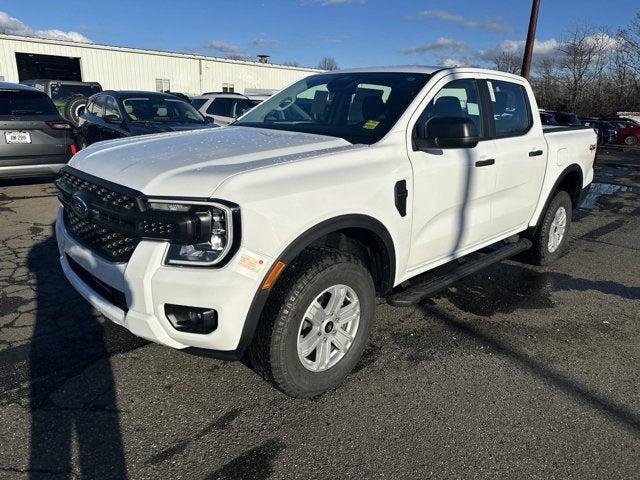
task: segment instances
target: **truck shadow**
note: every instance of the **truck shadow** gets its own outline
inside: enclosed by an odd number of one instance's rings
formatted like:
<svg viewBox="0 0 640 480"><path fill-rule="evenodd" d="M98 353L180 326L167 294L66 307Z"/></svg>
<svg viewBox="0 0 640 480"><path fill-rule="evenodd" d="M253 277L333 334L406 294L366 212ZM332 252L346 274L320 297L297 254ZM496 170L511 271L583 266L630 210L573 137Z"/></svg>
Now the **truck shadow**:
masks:
<svg viewBox="0 0 640 480"><path fill-rule="evenodd" d="M630 287L617 282L606 280L592 280L574 277L560 272L539 271L527 266L512 262L503 262L493 266L486 270L461 281L451 288L441 293L440 297L445 298L462 311L476 315L488 317L498 313L510 313L522 309L538 310L553 307L552 293L560 291L571 291L580 292L591 291L626 299L634 300L640 298L640 287Z"/></svg>
<svg viewBox="0 0 640 480"><path fill-rule="evenodd" d="M67 282L59 266L57 245L52 237L31 248L28 257L28 266L35 281L36 298L35 321L29 355L30 405L31 421L29 479L43 478L55 473L59 478L126 479L127 475L112 368L109 359L110 352L131 350L145 343L133 338L120 337L100 320L90 307ZM77 447L80 473L72 465L72 443Z"/></svg>
<svg viewBox="0 0 640 480"><path fill-rule="evenodd" d="M498 354L507 357L523 369L557 388L578 402L589 406L620 424L640 438L640 414L620 405L597 392L576 382L569 376L549 366L527 353L514 347L473 325L472 321L463 321L437 307L426 305L422 305L422 309L424 313L448 329L464 336L489 348Z"/></svg>

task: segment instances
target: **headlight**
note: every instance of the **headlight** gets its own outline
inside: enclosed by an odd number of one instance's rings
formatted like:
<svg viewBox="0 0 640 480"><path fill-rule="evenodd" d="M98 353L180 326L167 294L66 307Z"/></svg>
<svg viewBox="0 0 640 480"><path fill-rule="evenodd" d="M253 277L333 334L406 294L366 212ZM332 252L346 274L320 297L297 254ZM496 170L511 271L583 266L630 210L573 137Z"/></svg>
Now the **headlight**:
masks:
<svg viewBox="0 0 640 480"><path fill-rule="evenodd" d="M147 201L147 209L159 212L169 212L174 213L191 212L198 220L199 237L204 241L193 244L183 244L171 243L166 254L165 263L173 265L211 266L221 262L229 253L233 245L234 215L239 213L239 208L215 202L196 202L153 199Z"/></svg>

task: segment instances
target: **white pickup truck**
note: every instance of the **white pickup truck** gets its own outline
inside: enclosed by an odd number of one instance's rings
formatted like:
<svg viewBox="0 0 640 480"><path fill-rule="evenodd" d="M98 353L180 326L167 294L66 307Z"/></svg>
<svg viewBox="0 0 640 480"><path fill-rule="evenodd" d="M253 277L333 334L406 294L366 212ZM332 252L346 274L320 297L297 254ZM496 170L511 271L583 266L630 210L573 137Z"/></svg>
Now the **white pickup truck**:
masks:
<svg viewBox="0 0 640 480"><path fill-rule="evenodd" d="M188 352L232 359L246 358L257 371L288 395L311 398L339 384L359 361L373 326L376 297L385 297L392 305L413 305L479 268L519 253L542 265L558 258L566 244L573 211L592 180L597 134L590 128L558 128L544 132L532 90L524 78L494 71L466 68L395 67L350 70L314 75L293 84L245 114L232 125L218 129L153 135L98 143L76 154L58 179L60 206L56 227L61 265L69 281L100 312L136 335ZM445 275L431 270L465 256L467 260Z"/></svg>

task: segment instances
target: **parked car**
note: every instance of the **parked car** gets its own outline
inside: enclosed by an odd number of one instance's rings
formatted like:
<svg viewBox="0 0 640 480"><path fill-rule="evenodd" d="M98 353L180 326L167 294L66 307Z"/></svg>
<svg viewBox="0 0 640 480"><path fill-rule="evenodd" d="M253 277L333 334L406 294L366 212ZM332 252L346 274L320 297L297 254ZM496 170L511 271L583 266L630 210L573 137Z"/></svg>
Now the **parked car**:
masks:
<svg viewBox="0 0 640 480"><path fill-rule="evenodd" d="M554 111L552 112L547 112L553 115L558 125L563 126L581 126L582 124L579 117L574 113L563 112Z"/></svg>
<svg viewBox="0 0 640 480"><path fill-rule="evenodd" d="M62 118L52 101L46 94L32 87L14 83L0 82L0 178L14 178L32 176L43 176L56 174L59 170L77 150L72 133L72 125Z"/></svg>
<svg viewBox="0 0 640 480"><path fill-rule="evenodd" d="M193 97L191 101L192 105L200 111L205 116L213 119L215 123L222 126L230 124L253 107L259 104L263 100L257 99L251 99L241 94L236 93L218 92L210 92L202 95Z"/></svg>
<svg viewBox="0 0 640 480"><path fill-rule="evenodd" d="M541 119L542 125L551 125L558 126L559 124L554 114L550 112L546 111L540 111L539 114Z"/></svg>
<svg viewBox="0 0 640 480"><path fill-rule="evenodd" d="M175 131L193 130L216 127L212 122L207 120L193 107L188 103L173 95L163 93L139 91L119 91L107 90L91 97L84 112L80 117L78 129L78 142L80 149L99 141L155 133Z"/></svg>
<svg viewBox="0 0 640 480"><path fill-rule="evenodd" d="M391 67L319 73L298 81L251 110L233 125L205 132L153 136L98 145L77 153L58 181L61 204L55 227L62 269L73 286L100 312L137 335L174 348L202 355L247 359L256 371L292 397L312 397L338 385L359 362L373 326L377 296L396 306L413 306L468 274L525 251L533 262L546 265L558 259L568 245L572 214L592 183L597 134L589 127L543 131L532 89L524 77L474 68ZM434 268L450 262L452 270L434 274Z"/></svg>
<svg viewBox="0 0 640 480"><path fill-rule="evenodd" d="M60 80L37 79L20 82L23 84L31 86L46 93L53 101L61 115L75 126L78 126L79 117L83 112L89 97L94 94L102 91L101 85L97 82L87 82Z"/></svg>
<svg viewBox="0 0 640 480"><path fill-rule="evenodd" d="M581 121L582 125L592 127L596 132L598 136L598 144L601 145L615 143L617 140L617 131L615 126L609 122L603 121L598 119L586 118L582 118Z"/></svg>
<svg viewBox="0 0 640 480"><path fill-rule="evenodd" d="M630 119L622 118L610 119L609 122L614 125L617 130L617 142L623 144L630 146L638 144L640 137L640 124Z"/></svg>

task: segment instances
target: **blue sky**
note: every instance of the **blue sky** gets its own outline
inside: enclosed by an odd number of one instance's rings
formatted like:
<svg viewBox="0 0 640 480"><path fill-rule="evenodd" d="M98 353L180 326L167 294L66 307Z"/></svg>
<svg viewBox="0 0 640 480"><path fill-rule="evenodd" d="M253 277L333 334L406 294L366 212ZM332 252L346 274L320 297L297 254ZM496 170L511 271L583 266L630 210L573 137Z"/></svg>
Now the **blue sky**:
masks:
<svg viewBox="0 0 640 480"><path fill-rule="evenodd" d="M530 8L530 0L441 1L436 0L305 0L165 1L161 0L97 1L66 0L58 2L34 0L2 0L0 7L0 31L89 39L95 43L164 50L194 52L218 56L231 54L254 55L260 53L270 54L274 63L295 61L305 66L315 66L323 55L332 55L341 67L419 63L481 63L502 49L519 49L525 36ZM618 0L606 7L598 0L543 0L538 27L539 52L554 47L566 28L584 22L607 27L613 32L627 24L633 14L640 11L638 0Z"/></svg>

